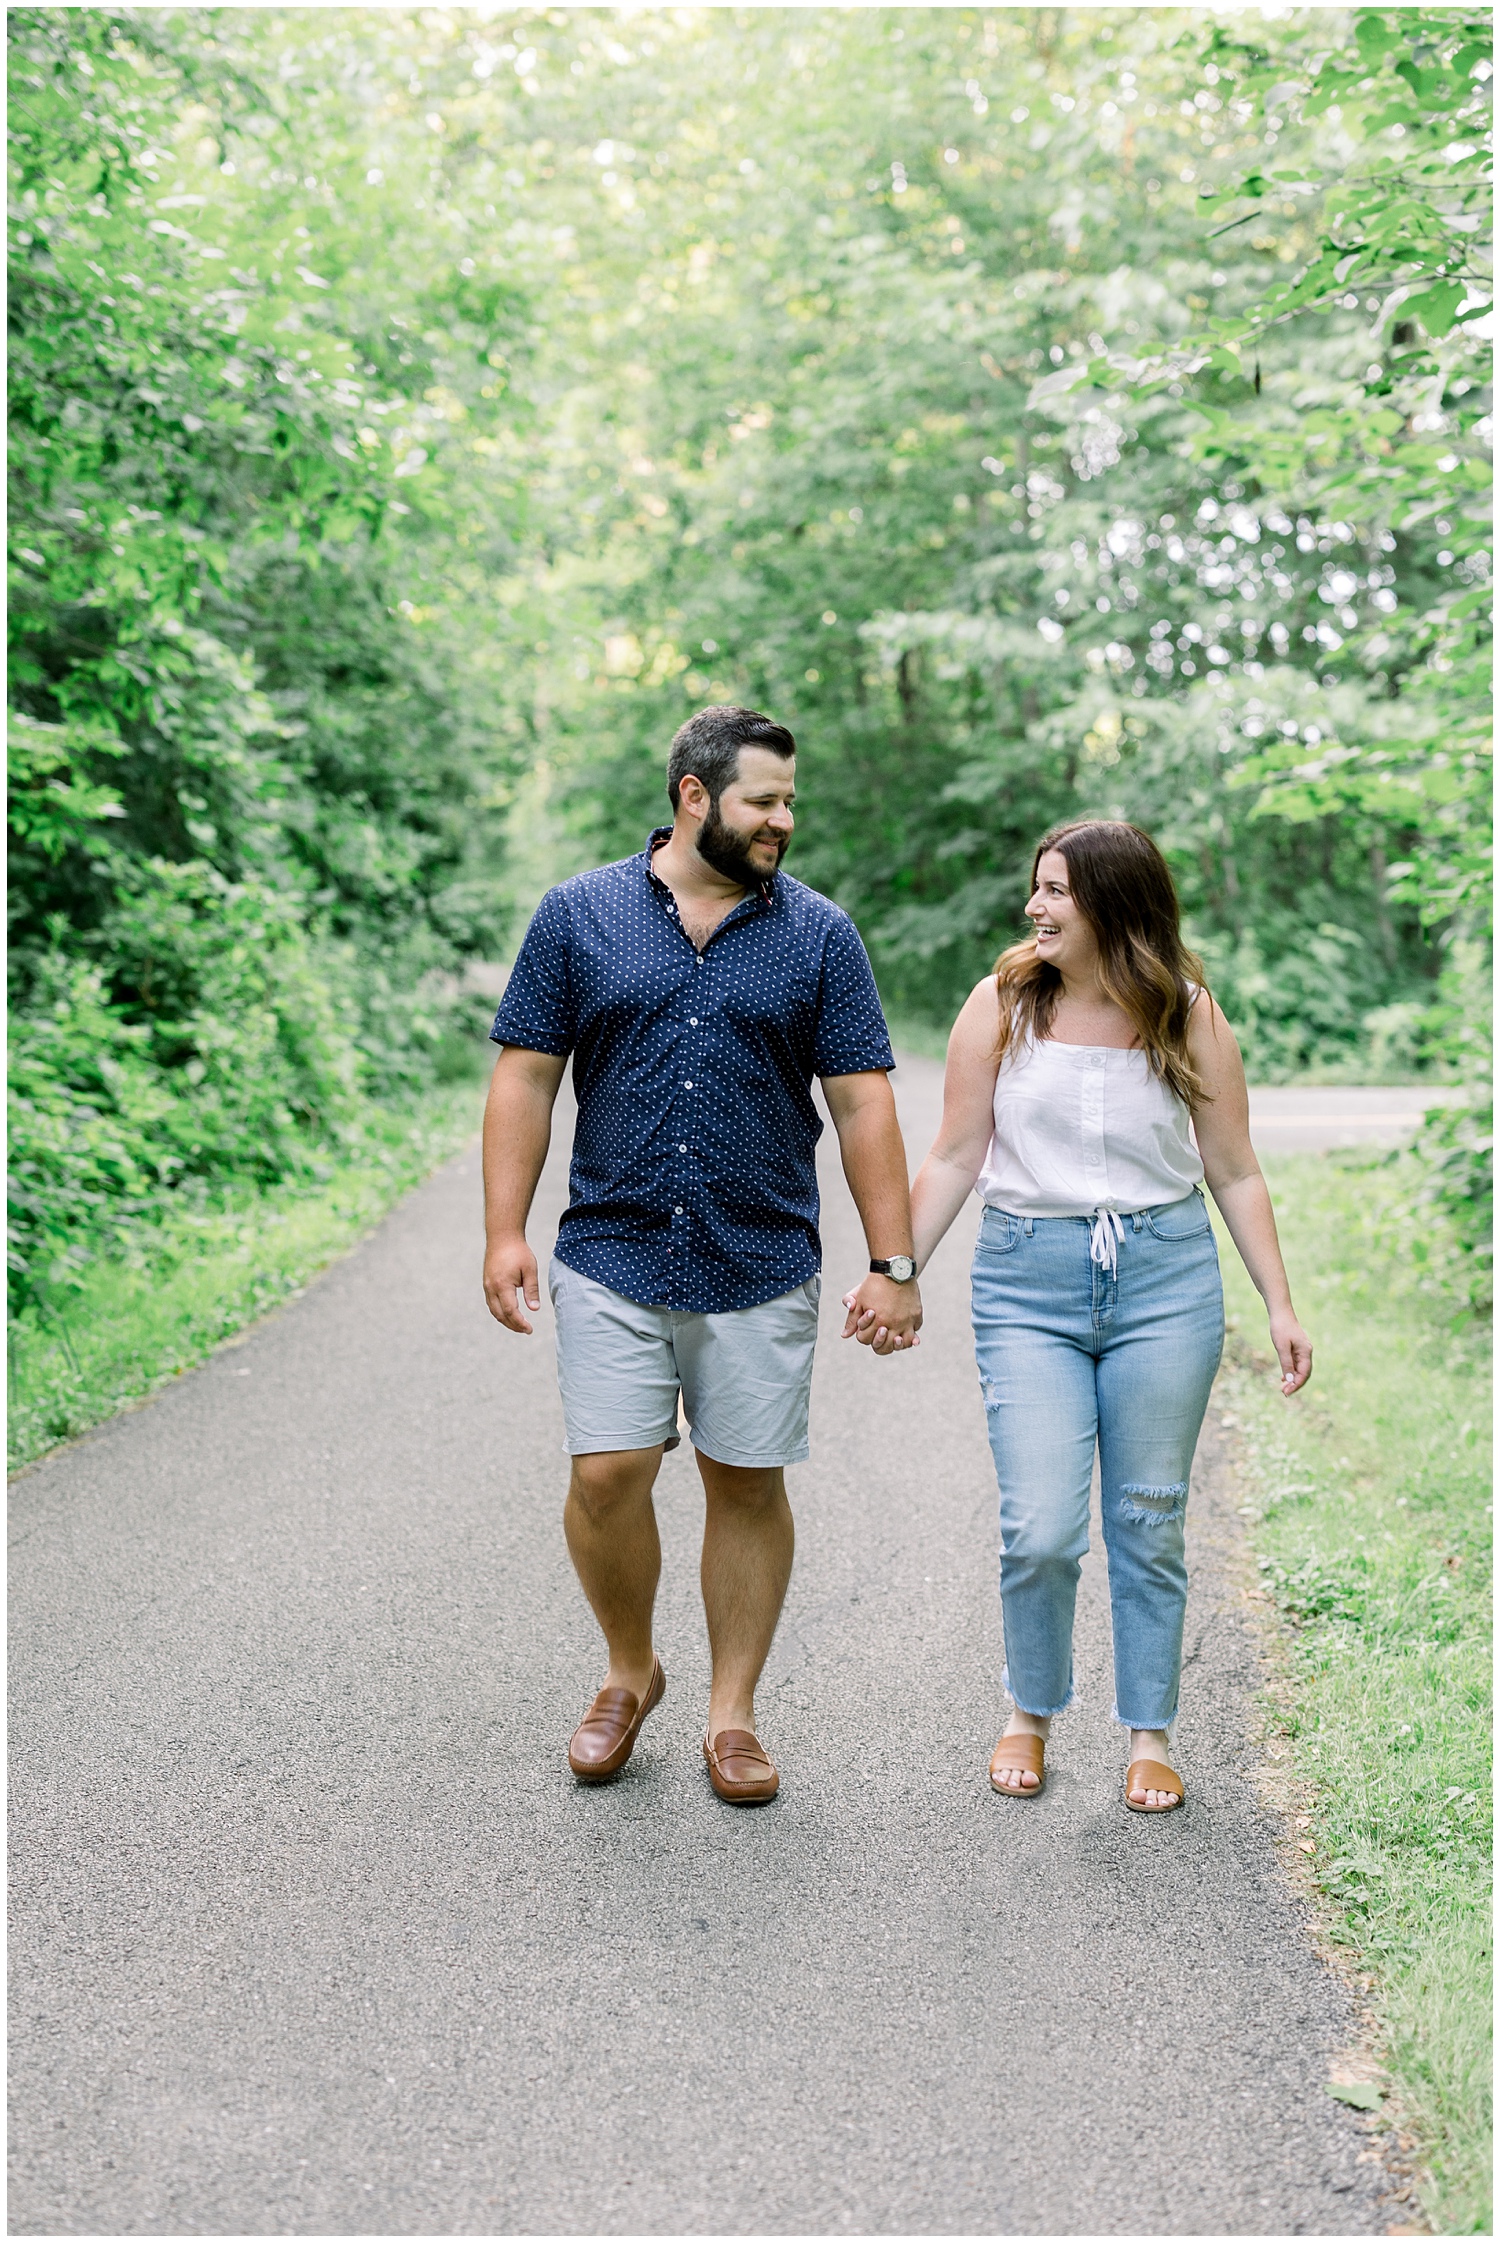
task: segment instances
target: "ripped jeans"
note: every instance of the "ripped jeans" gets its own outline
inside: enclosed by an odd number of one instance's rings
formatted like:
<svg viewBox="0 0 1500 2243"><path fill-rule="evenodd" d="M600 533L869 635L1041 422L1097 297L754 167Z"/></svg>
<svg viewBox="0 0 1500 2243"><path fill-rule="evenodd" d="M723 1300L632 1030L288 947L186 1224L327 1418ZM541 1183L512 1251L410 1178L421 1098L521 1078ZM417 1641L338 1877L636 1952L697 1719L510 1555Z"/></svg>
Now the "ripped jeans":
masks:
<svg viewBox="0 0 1500 2243"><path fill-rule="evenodd" d="M1090 1486L1097 1442L1113 1631L1116 1720L1131 1728L1166 1729L1177 1712L1186 1593L1184 1517L1192 1459L1223 1345L1223 1303L1218 1256L1205 1202L1197 1190L1181 1201L1125 1215L1114 1271L1091 1260L1089 1218L1026 1218L987 1208L972 1265L972 1305L977 1357L1000 1493L1001 1589L1006 1656L1005 1685L1018 1708L1039 1717L1064 1710L1073 1695L1072 1634L1081 1556L1087 1551Z"/></svg>

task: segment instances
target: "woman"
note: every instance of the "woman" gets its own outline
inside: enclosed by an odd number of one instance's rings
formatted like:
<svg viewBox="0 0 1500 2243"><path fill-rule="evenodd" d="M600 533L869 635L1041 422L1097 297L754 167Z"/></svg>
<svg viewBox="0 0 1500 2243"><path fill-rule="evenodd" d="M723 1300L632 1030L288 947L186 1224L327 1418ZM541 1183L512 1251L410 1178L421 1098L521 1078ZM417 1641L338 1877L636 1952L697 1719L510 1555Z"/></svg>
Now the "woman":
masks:
<svg viewBox="0 0 1500 2243"><path fill-rule="evenodd" d="M1312 1347L1293 1310L1269 1196L1251 1145L1244 1073L1236 1041L1180 936L1178 903L1166 862L1149 836L1121 821L1083 821L1055 829L1037 849L1027 910L1034 934L1006 951L966 1002L949 1039L942 1128L912 1190L917 1266L925 1264L976 1184L986 1206L971 1275L976 1350L1000 1492L1005 1679L1014 1709L990 1764L991 1785L1015 1800L1040 1794L1050 1720L1071 1701L1074 1608L1097 1441L1113 1627L1117 1720L1131 1732L1124 1804L1135 1812L1172 1812L1185 1791L1169 1760L1168 1732L1177 1711L1186 1587L1184 1516L1191 1463L1223 1341L1222 1288L1202 1182L1206 1181L1264 1302L1287 1396L1309 1380Z"/></svg>

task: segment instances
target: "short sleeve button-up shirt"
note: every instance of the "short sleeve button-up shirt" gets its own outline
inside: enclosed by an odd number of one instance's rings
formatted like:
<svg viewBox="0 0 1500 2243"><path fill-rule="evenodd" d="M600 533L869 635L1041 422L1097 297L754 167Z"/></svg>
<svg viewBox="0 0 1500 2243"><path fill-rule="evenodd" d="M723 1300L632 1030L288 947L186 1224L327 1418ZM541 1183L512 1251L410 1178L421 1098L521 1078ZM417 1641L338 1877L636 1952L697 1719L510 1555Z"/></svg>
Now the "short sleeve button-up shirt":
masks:
<svg viewBox="0 0 1500 2243"><path fill-rule="evenodd" d="M853 922L832 902L780 871L727 915L700 954L684 931L671 892L651 869L651 855L671 831L663 827L640 855L576 876L548 892L531 922L491 1031L493 1041L572 1058L578 1108L567 1209L555 1249L564 1263L637 1301L707 1314L748 1307L794 1289L821 1267L815 1150L823 1126L811 1096L811 1078L891 1068L895 1062L869 962Z"/></svg>

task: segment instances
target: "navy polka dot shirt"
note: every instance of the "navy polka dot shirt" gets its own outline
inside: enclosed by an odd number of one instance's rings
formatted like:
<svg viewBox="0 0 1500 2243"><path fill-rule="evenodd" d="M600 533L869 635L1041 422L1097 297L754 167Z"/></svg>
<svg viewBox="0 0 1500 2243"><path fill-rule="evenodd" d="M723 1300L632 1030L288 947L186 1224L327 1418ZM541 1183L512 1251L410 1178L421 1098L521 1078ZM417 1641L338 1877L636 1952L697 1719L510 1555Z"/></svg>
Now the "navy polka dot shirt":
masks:
<svg viewBox="0 0 1500 2243"><path fill-rule="evenodd" d="M725 917L701 954L683 930L671 892L651 869L651 853L671 832L663 827L637 856L576 876L548 892L531 922L490 1034L495 1042L572 1058L578 1109L571 1172L571 1202L560 1227L556 1253L570 1267L639 1302L708 1313L745 1308L792 1290L821 1267L815 1149L823 1125L810 1095L812 1078L893 1068L893 1054L868 959L851 919L827 899L782 872Z"/></svg>

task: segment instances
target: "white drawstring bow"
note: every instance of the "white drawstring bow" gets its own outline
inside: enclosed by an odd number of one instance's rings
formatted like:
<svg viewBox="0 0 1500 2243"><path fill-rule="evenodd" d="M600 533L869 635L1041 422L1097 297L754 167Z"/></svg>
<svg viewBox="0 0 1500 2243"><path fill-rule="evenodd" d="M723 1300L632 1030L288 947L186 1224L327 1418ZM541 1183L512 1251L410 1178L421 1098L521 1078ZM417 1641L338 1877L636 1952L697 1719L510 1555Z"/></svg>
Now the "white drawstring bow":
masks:
<svg viewBox="0 0 1500 2243"><path fill-rule="evenodd" d="M1091 1233L1090 1246L1091 1260L1112 1275L1117 1275L1118 1263L1118 1242L1123 1239L1123 1224L1119 1215L1112 1209L1100 1207L1096 1211Z"/></svg>

